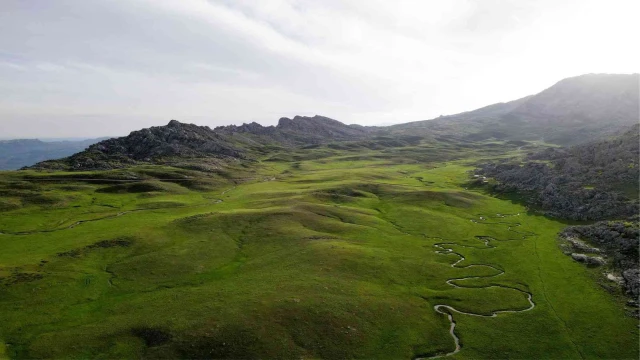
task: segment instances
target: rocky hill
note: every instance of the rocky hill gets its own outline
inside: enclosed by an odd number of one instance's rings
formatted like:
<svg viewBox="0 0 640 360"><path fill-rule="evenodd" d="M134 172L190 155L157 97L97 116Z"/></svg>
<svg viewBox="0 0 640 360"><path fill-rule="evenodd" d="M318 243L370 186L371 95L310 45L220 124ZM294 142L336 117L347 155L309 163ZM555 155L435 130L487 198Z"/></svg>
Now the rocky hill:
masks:
<svg viewBox="0 0 640 360"><path fill-rule="evenodd" d="M41 162L32 167L36 169L65 169L84 170L117 168L140 163L165 163L180 159L206 158L210 157L244 159L250 159L256 151L263 151L266 145L283 147L314 144L339 140L356 140L366 138L369 132L366 128L354 125L346 125L338 121L322 116L307 117L297 116L292 119L281 118L277 126L265 127L256 123L219 127L212 129L208 127L182 123L173 119L165 126L158 126L135 131L124 137L108 139L91 146L84 151L63 159Z"/></svg>
<svg viewBox="0 0 640 360"><path fill-rule="evenodd" d="M491 185L491 190L502 193L519 192L531 206L542 209L547 215L572 220L604 220L630 216L638 213L637 193L639 186L640 171L638 160L640 156L640 145L639 126L635 125L622 135L567 148L549 149L541 152L530 154L524 162L517 160L505 160L501 162L481 164L475 174L495 179L496 183Z"/></svg>

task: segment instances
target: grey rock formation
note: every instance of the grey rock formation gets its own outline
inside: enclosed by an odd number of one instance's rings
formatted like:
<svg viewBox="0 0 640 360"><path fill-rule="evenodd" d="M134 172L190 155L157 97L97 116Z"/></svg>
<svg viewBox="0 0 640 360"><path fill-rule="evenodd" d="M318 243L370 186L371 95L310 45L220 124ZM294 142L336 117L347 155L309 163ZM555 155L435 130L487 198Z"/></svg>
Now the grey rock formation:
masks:
<svg viewBox="0 0 640 360"><path fill-rule="evenodd" d="M601 251L599 248L593 247L580 240L576 238L567 238L567 240L573 249L577 251L592 253L600 253Z"/></svg>
<svg viewBox="0 0 640 360"><path fill-rule="evenodd" d="M584 254L576 253L572 253L571 256L575 261L586 264L586 265L595 266L601 266L606 264L606 262L602 257L598 256L591 256Z"/></svg>
<svg viewBox="0 0 640 360"><path fill-rule="evenodd" d="M636 269L631 269L625 270L622 274L625 284L625 288L627 289L627 293L632 296L635 301L637 302L640 295L640 269L634 268Z"/></svg>

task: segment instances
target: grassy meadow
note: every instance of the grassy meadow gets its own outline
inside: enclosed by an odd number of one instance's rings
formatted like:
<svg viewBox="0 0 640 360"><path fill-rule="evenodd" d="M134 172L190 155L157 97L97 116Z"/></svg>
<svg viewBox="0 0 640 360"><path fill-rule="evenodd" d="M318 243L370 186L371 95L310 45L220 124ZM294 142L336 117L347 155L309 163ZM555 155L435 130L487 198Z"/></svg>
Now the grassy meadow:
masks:
<svg viewBox="0 0 640 360"><path fill-rule="evenodd" d="M226 168L208 172L168 166L141 166L105 172L2 172L0 178L0 358L385 358L402 359L425 358L455 351L448 317L434 309L437 304L450 307L461 349L449 358L601 359L638 358L638 322L624 314L621 298L607 292L594 281L594 272L564 256L557 246L557 234L564 224L529 212L519 204L467 188L468 172L477 159L501 156L500 144L488 143L483 146L462 148L428 146L356 150L325 147L272 154L250 164L231 164ZM529 309L528 293L536 307Z"/></svg>

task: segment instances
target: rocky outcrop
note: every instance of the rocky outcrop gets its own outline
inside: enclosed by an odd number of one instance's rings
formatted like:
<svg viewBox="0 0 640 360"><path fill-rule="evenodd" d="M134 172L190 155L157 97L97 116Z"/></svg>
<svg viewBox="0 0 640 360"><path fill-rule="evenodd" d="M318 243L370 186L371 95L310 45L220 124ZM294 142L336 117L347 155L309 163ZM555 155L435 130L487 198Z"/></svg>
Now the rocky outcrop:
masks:
<svg viewBox="0 0 640 360"><path fill-rule="evenodd" d="M601 253L601 251L599 248L593 247L580 240L576 238L567 238L567 240L573 249L583 252L594 253Z"/></svg>
<svg viewBox="0 0 640 360"><path fill-rule="evenodd" d="M316 115L312 117L296 116L292 119L284 117L279 119L277 126L268 126L266 127L254 122L247 124L215 127L215 131L221 134L237 137L242 135L245 140L248 136L252 142L257 143L266 144L275 143L282 146L302 146L337 141L361 140L366 138L371 135L371 130L365 127L354 125L347 125L333 119L322 116Z"/></svg>
<svg viewBox="0 0 640 360"><path fill-rule="evenodd" d="M577 251L589 253L605 254L609 260L609 264L615 272L622 275L622 284L628 295L637 300L639 295L640 255L640 234L639 219L636 217L625 220L613 221L602 221L591 225L571 226L564 229L559 235L570 244L572 251ZM570 253L574 260L589 264L596 256L589 256L585 254ZM596 245L597 247L591 246L590 244Z"/></svg>
<svg viewBox="0 0 640 360"><path fill-rule="evenodd" d="M571 256L575 261L591 266L601 266L606 264L606 262L602 257L598 256L591 256L584 254L576 253L572 253Z"/></svg>
<svg viewBox="0 0 640 360"><path fill-rule="evenodd" d="M235 125L223 126L215 127L214 131L231 134L236 133L243 133L266 136L267 135L272 135L276 130L275 126L270 126L266 127L259 124L255 122L248 123L250 124L244 123L239 126Z"/></svg>
<svg viewBox="0 0 640 360"><path fill-rule="evenodd" d="M317 115L313 117L296 116L292 119L284 117L279 119L279 122L276 128L280 133L296 137L302 135L309 138L339 140L355 140L363 138L367 135L367 131L365 127L354 125L346 125L336 120Z"/></svg>

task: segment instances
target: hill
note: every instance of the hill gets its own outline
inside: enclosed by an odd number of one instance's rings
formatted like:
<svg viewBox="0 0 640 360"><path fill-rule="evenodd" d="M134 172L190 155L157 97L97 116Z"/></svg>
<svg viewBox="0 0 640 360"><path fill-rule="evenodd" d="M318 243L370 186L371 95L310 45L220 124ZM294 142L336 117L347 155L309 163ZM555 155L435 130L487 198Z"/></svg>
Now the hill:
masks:
<svg viewBox="0 0 640 360"><path fill-rule="evenodd" d="M470 140L498 139L507 140L540 140L561 145L572 145L613 134L626 127L636 124L639 118L640 74L588 74L562 80L538 94L510 102L491 105L480 109L460 114L441 117L433 120L416 122L392 126L389 130L393 133L417 133L454 134Z"/></svg>
<svg viewBox="0 0 640 360"><path fill-rule="evenodd" d="M368 132L365 128L354 125L346 125L338 121L321 116L307 117L297 116L292 119L281 118L277 126L265 127L256 123L219 127L212 129L208 127L182 123L172 119L167 125L148 128L132 132L129 136L105 140L91 146L84 151L63 159L36 164L33 168L40 169L63 169L86 170L119 168L141 163L169 163L197 158L242 159L253 159L255 155L275 148L316 144L332 141L364 139Z"/></svg>

